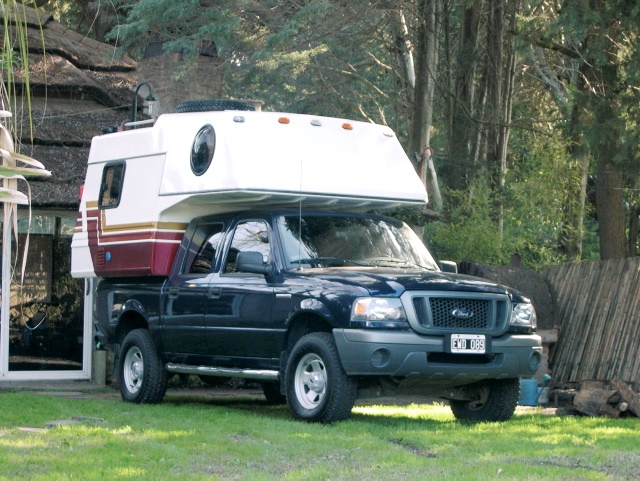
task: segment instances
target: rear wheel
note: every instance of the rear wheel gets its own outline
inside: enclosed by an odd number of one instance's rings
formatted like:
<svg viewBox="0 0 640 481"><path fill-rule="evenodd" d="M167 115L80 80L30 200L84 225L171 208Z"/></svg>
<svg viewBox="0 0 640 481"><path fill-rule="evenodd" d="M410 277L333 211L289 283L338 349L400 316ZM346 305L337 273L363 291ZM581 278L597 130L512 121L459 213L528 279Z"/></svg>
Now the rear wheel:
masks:
<svg viewBox="0 0 640 481"><path fill-rule="evenodd" d="M468 387L468 390L472 397L470 401L464 401L450 400L450 406L454 415L458 420L481 421L487 421L492 422L509 420L515 411L518 401L520 389L519 379L505 379L503 380L488 380L477 383Z"/></svg>
<svg viewBox="0 0 640 481"><path fill-rule="evenodd" d="M295 345L292 350L287 363L286 376L286 394L287 402L294 416L298 419L313 422L330 423L348 418L356 398L357 388L355 381L344 373L332 335L327 333L319 332L303 336Z"/></svg>
<svg viewBox="0 0 640 481"><path fill-rule="evenodd" d="M162 401L167 387L167 375L163 364L148 330L144 329L135 329L126 336L122 344L119 357L119 383L122 398L126 401L137 403L158 403Z"/></svg>

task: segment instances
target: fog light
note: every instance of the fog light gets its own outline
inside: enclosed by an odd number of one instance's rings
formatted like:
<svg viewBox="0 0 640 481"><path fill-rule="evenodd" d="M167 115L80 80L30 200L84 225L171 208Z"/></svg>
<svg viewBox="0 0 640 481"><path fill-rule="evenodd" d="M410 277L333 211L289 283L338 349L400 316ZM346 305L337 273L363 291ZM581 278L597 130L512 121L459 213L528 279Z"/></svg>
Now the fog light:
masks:
<svg viewBox="0 0 640 481"><path fill-rule="evenodd" d="M381 368L386 366L389 363L391 356L390 352L385 348L379 348L372 353L370 361L372 365L377 368Z"/></svg>
<svg viewBox="0 0 640 481"><path fill-rule="evenodd" d="M541 352L535 351L530 355L529 362L529 366L530 370L535 371L540 367L542 357L540 353Z"/></svg>

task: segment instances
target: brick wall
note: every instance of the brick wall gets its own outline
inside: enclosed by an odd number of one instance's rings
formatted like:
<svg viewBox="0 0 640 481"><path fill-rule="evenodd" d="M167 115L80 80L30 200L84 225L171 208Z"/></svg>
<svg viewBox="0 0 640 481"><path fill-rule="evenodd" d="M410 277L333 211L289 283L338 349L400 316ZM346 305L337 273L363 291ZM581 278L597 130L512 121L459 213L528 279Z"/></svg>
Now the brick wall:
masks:
<svg viewBox="0 0 640 481"><path fill-rule="evenodd" d="M202 55L195 57L186 57L181 53L155 55L145 58L138 64L139 72L138 81L149 83L157 100L152 108L154 116L164 113L175 112L176 105L187 100L213 99L222 97L223 76L222 60L216 56ZM146 96L146 91L140 92Z"/></svg>

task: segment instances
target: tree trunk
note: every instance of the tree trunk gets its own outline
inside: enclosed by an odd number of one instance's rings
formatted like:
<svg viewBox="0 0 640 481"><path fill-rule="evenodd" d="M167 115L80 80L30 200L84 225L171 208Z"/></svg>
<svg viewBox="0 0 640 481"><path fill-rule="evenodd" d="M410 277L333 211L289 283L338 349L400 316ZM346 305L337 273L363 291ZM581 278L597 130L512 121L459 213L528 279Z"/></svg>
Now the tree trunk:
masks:
<svg viewBox="0 0 640 481"><path fill-rule="evenodd" d="M629 210L628 245L628 257L634 257L638 255L638 249L637 249L639 229L640 205L635 204L630 206Z"/></svg>
<svg viewBox="0 0 640 481"><path fill-rule="evenodd" d="M485 119L487 131L487 164L492 191L500 191L504 184L504 173L507 167L503 165L500 142L501 134L502 115L504 96L503 88L504 82L504 20L505 14L503 0L488 0L487 25L487 62L486 66L487 86L487 102Z"/></svg>
<svg viewBox="0 0 640 481"><path fill-rule="evenodd" d="M583 227L590 156L589 146L580 128L584 121L580 104L576 100L573 107L569 121L570 140L567 152L578 164L580 175L580 183L578 192L570 186L569 194L563 208L563 218L558 245L559 251L565 255L568 260L579 260L582 255ZM578 87L580 91L584 88L583 75L579 75Z"/></svg>
<svg viewBox="0 0 640 481"><path fill-rule="evenodd" d="M623 166L614 160L620 155L621 137L624 121L620 116L618 91L620 80L617 54L619 48L616 40L621 34L618 24L610 22L606 31L594 31L588 40L592 59L590 63L585 62L586 79L591 83L590 88L596 90L590 95L593 115L593 123L597 131L592 134L592 151L596 159L596 207L599 226L600 254L602 260L627 257L628 249L625 235L626 225L623 191L625 187L622 174ZM609 19L605 0L593 0L590 4L594 11L601 16L602 23Z"/></svg>
<svg viewBox="0 0 640 481"><path fill-rule="evenodd" d="M494 213L498 230L502 232L504 217L503 192L507 167L507 150L512 107L513 86L515 75L515 55L510 31L515 31L515 18L519 8L519 1L488 0L487 25L487 93L486 118L487 166L491 187L494 193Z"/></svg>
<svg viewBox="0 0 640 481"><path fill-rule="evenodd" d="M438 59L438 43L439 25L438 16L441 11L441 0L420 0L419 4L420 20L416 50L417 68L411 132L409 142L409 153L428 190L430 197L430 204L434 210L438 211L442 210L442 200L432 156L424 156L425 148L430 147L430 133L433 115L433 107Z"/></svg>
<svg viewBox="0 0 640 481"><path fill-rule="evenodd" d="M407 85L401 90L407 91L406 97L412 100L415 86L416 76L412 46L409 37L409 33L405 16L401 8L398 7L391 10L391 25L394 37L394 42L396 61L402 73L403 82Z"/></svg>
<svg viewBox="0 0 640 481"><path fill-rule="evenodd" d="M603 140L594 142L593 152L596 158L596 208L599 227L600 255L602 260L627 257L628 250L625 236L626 224L626 215L623 196L624 184L621 166L616 164L612 161L619 152L620 134L618 123L619 121L614 99L605 94L595 100L595 124L606 130L606 134L598 137ZM606 68L599 69L601 76L607 80L608 92L613 90L614 73L609 70L615 70L614 65Z"/></svg>
<svg viewBox="0 0 640 481"><path fill-rule="evenodd" d="M598 157L597 166L596 201L599 228L600 250L600 256L602 260L627 257L627 246L625 240L626 218L623 201L623 183L622 174L617 167L607 160L609 156L605 154ZM608 153L612 154L616 152L612 150Z"/></svg>
<svg viewBox="0 0 640 481"><path fill-rule="evenodd" d="M476 112L475 99L475 77L477 61L479 22L483 0L475 0L466 6L462 14L460 30L459 52L457 58L457 65L455 85L455 91L451 93L450 112L451 123L449 129L448 156L449 160L447 168L442 171L447 186L453 189L460 190L466 188L470 173L473 169L473 161L472 144L476 138L477 126L474 116Z"/></svg>

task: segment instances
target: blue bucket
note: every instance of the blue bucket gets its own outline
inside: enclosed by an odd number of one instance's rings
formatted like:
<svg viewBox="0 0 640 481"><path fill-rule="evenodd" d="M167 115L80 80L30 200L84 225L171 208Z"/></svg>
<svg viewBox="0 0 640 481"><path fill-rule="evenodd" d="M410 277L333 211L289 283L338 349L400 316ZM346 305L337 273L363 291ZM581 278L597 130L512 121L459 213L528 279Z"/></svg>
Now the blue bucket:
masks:
<svg viewBox="0 0 640 481"><path fill-rule="evenodd" d="M526 379L520 379L520 394L518 404L525 406L537 406L538 402L538 397L539 393L538 388L538 384L536 380L532 378Z"/></svg>

